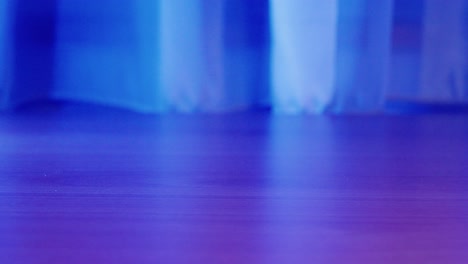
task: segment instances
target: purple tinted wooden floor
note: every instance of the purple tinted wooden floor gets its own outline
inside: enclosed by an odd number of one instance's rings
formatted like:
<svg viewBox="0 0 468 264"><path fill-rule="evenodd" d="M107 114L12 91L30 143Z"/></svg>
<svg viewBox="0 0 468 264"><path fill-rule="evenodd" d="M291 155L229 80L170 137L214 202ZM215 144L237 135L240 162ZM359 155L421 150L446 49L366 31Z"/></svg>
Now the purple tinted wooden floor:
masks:
<svg viewBox="0 0 468 264"><path fill-rule="evenodd" d="M88 111L85 107L56 108L0 115L0 258L2 263L303 263L468 263L468 118L463 115L336 117L285 117L260 114L197 116L172 115L164 116L143 116L115 110L97 109Z"/></svg>

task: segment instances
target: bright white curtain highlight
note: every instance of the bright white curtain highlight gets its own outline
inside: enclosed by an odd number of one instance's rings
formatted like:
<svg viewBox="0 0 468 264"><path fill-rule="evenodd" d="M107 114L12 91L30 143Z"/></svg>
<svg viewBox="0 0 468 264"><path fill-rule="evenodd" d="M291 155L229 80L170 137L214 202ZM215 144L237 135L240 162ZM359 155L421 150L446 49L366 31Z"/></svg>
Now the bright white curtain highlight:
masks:
<svg viewBox="0 0 468 264"><path fill-rule="evenodd" d="M298 0L294 1L278 0L273 0L271 10L273 45L273 65L272 78L274 106L277 111L296 112L304 110L311 112L322 112L332 100L335 81L335 75L334 70L335 64L338 12L338 5L337 0Z"/></svg>
<svg viewBox="0 0 468 264"><path fill-rule="evenodd" d="M389 75L390 41L392 6L390 0L375 1L371 0L299 0L295 1L273 0L272 15L273 37L273 71L272 75L275 101L274 107L279 111L293 112L302 111L317 113L323 112L327 109L340 112L347 111L375 111L382 107Z"/></svg>

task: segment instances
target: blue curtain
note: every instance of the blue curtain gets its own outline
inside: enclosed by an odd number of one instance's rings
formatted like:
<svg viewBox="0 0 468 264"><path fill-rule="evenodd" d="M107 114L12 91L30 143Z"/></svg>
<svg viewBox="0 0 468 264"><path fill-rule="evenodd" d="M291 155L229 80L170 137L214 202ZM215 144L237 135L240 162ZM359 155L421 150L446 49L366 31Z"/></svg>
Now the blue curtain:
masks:
<svg viewBox="0 0 468 264"><path fill-rule="evenodd" d="M235 0L17 0L0 0L0 108L8 108L27 102L49 98L93 102L124 107L145 112L221 112L265 108L278 112L342 113L383 111L389 102L399 101L404 102L458 104L468 102L467 74L468 0L255 0L251 1Z"/></svg>

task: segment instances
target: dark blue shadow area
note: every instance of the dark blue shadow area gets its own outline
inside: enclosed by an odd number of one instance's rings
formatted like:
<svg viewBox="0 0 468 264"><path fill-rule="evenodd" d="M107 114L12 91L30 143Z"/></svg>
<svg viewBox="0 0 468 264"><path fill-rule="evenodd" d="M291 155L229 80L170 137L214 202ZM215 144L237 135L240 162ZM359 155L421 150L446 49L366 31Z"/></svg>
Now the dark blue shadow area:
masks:
<svg viewBox="0 0 468 264"><path fill-rule="evenodd" d="M394 0L394 13L393 18L396 24L411 24L422 25L422 21L424 14L424 6L425 8L424 0L410 0L412 1L404 0Z"/></svg>
<svg viewBox="0 0 468 264"><path fill-rule="evenodd" d="M461 114L465 115L468 114L468 104L464 103L445 103L447 104L439 103L421 103L417 102L397 101L390 101L386 103L386 112L393 114Z"/></svg>
<svg viewBox="0 0 468 264"><path fill-rule="evenodd" d="M58 36L56 50L57 57L56 64L57 69L56 86L54 93L55 98L73 99L108 104L129 105L136 108L145 102L144 98L151 94L149 88L144 89L144 72L153 65L144 64L144 56L151 57L150 53L140 43L139 38L143 39L148 42L146 35L150 35L151 31L143 31L144 25L137 21L146 15L142 12L137 12L137 4L146 1L102 0L97 1L89 0L73 0L61 5L59 10L60 18L58 26Z"/></svg>
<svg viewBox="0 0 468 264"><path fill-rule="evenodd" d="M12 6L13 18L12 31L13 47L13 82L11 90L9 94L10 105L16 105L31 100L46 98L51 92L54 85L55 55L57 12L57 0L16 0Z"/></svg>
<svg viewBox="0 0 468 264"><path fill-rule="evenodd" d="M253 101L257 103L256 107L263 108L270 104L270 19L270 5L269 0L246 1L230 0L226 0L224 7L224 38L225 56L227 60L226 67L226 72L231 73L245 73L244 78L250 79L249 86L249 98L253 98ZM228 80L232 86L229 92L233 93L240 88L235 85L242 85L242 78L235 76L228 76Z"/></svg>

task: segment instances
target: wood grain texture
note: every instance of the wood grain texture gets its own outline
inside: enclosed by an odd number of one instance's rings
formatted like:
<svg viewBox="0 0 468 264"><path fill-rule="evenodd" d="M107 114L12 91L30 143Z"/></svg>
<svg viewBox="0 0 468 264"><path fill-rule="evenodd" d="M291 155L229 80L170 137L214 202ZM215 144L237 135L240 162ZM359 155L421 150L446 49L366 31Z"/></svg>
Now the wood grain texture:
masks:
<svg viewBox="0 0 468 264"><path fill-rule="evenodd" d="M97 107L67 105L35 108L0 115L0 258L2 263L284 263L468 263L468 120L466 115L363 116L359 117L278 116L259 113L219 115L178 115L148 116Z"/></svg>

